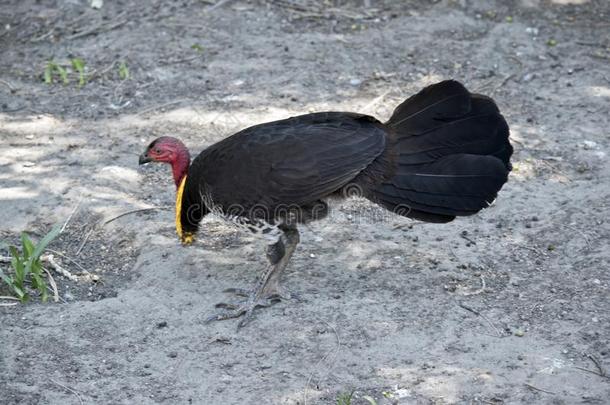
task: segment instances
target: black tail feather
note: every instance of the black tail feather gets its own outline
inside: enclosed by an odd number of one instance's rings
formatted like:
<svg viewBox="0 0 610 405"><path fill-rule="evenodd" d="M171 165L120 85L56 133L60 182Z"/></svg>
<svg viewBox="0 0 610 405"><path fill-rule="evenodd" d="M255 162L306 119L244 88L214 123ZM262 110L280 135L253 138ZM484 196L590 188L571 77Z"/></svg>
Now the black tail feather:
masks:
<svg viewBox="0 0 610 405"><path fill-rule="evenodd" d="M389 121L385 124L390 130L389 140L384 158L385 178L373 187L371 198L387 208L405 216L430 222L449 222L456 216L473 215L493 202L511 170L510 159L513 149L508 140L509 132L508 126L492 99L481 95L471 94L457 81L445 81L426 88L397 107Z"/></svg>

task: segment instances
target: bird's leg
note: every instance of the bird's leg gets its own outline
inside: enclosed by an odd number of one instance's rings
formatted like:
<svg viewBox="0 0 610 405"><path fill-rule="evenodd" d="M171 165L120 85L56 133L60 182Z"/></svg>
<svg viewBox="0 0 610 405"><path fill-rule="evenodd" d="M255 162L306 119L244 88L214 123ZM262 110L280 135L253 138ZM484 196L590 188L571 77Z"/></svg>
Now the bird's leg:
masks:
<svg viewBox="0 0 610 405"><path fill-rule="evenodd" d="M277 243L273 245L268 246L266 252L268 260L270 264L270 269L259 283L256 290L260 291L260 296L276 300L285 299L290 299L290 295L282 291L279 286L279 282L282 274L293 254L300 239L298 231L295 226L282 229L284 232L280 240L281 244Z"/></svg>
<svg viewBox="0 0 610 405"><path fill-rule="evenodd" d="M299 234L295 225L282 225L282 234L279 240L274 244L267 247L267 257L269 261L269 266L264 275L260 278L255 287L252 291L240 289L229 289L224 291L234 293L238 295L248 297L245 301L239 304L229 304L223 303L217 304L217 307L225 308L227 311L215 315L209 318L208 321L229 319L238 317L244 314L244 319L239 323L239 327L244 326L250 319L255 308L260 307L267 307L278 301L289 297L281 292L279 286L279 281L283 272L287 265L299 241Z"/></svg>

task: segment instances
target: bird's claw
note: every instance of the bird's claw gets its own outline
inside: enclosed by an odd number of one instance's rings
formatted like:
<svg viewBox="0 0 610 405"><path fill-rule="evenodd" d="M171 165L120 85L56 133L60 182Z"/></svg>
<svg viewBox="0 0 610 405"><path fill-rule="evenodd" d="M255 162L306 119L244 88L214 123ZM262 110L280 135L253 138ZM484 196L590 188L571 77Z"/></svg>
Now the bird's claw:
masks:
<svg viewBox="0 0 610 405"><path fill-rule="evenodd" d="M244 326L251 320L254 309L264 307L268 307L280 301L293 299L300 300L300 298L295 294L283 292L276 289L262 297L258 297L255 291L239 288L230 288L223 291L226 293L232 293L242 297L247 297L246 300L236 303L221 302L215 305L216 308L221 308L225 310L206 319L206 323L214 321L231 319L243 316L243 318L238 324L238 329Z"/></svg>
<svg viewBox="0 0 610 405"><path fill-rule="evenodd" d="M250 297L252 295L253 291L247 289L241 288L228 288L223 291L225 293L232 293L238 296L246 297Z"/></svg>
<svg viewBox="0 0 610 405"><path fill-rule="evenodd" d="M264 295L265 299L270 299L278 301L285 301L294 300L300 302L302 301L300 295L279 288L275 288L270 292ZM255 291L247 289L241 288L228 288L222 291L225 293L230 293L242 297L251 298L255 293Z"/></svg>
<svg viewBox="0 0 610 405"><path fill-rule="evenodd" d="M256 300L252 298L240 303L224 303L224 302L216 304L216 308L222 308L227 310L219 313L218 313L206 319L206 323L214 321L237 318L243 315L243 319L238 324L238 328L245 326L251 319L254 309L262 307L268 307L280 301L280 299L276 297L260 298Z"/></svg>

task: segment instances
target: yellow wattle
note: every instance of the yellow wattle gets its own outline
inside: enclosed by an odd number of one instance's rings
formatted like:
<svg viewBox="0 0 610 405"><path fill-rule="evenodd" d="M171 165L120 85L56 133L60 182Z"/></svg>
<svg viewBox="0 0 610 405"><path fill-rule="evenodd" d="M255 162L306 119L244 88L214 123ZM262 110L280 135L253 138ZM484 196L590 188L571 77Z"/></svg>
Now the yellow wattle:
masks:
<svg viewBox="0 0 610 405"><path fill-rule="evenodd" d="M193 242L194 237L192 233L188 232L183 232L181 220L182 198L187 177L186 174L182 179L176 193L176 218L175 216L176 231L182 243L187 245Z"/></svg>

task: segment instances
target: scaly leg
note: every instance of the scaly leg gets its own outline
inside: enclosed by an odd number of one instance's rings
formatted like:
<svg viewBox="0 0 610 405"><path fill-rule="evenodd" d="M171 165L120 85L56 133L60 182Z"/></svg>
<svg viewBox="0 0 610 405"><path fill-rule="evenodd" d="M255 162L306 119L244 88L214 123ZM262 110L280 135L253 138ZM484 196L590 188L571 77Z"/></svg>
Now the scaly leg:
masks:
<svg viewBox="0 0 610 405"><path fill-rule="evenodd" d="M249 322L252 316L254 309L258 307L267 307L283 299L290 298L281 292L279 285L280 278L299 242L299 234L295 225L283 225L282 228L283 233L279 240L274 244L267 247L267 257L269 261L269 266L262 278L258 281L255 287L252 291L241 289L232 288L224 291L234 293L238 295L247 297L246 300L237 304L220 303L215 306L227 310L210 317L207 321L231 319L244 315L244 318L239 322L238 327L243 327Z"/></svg>

